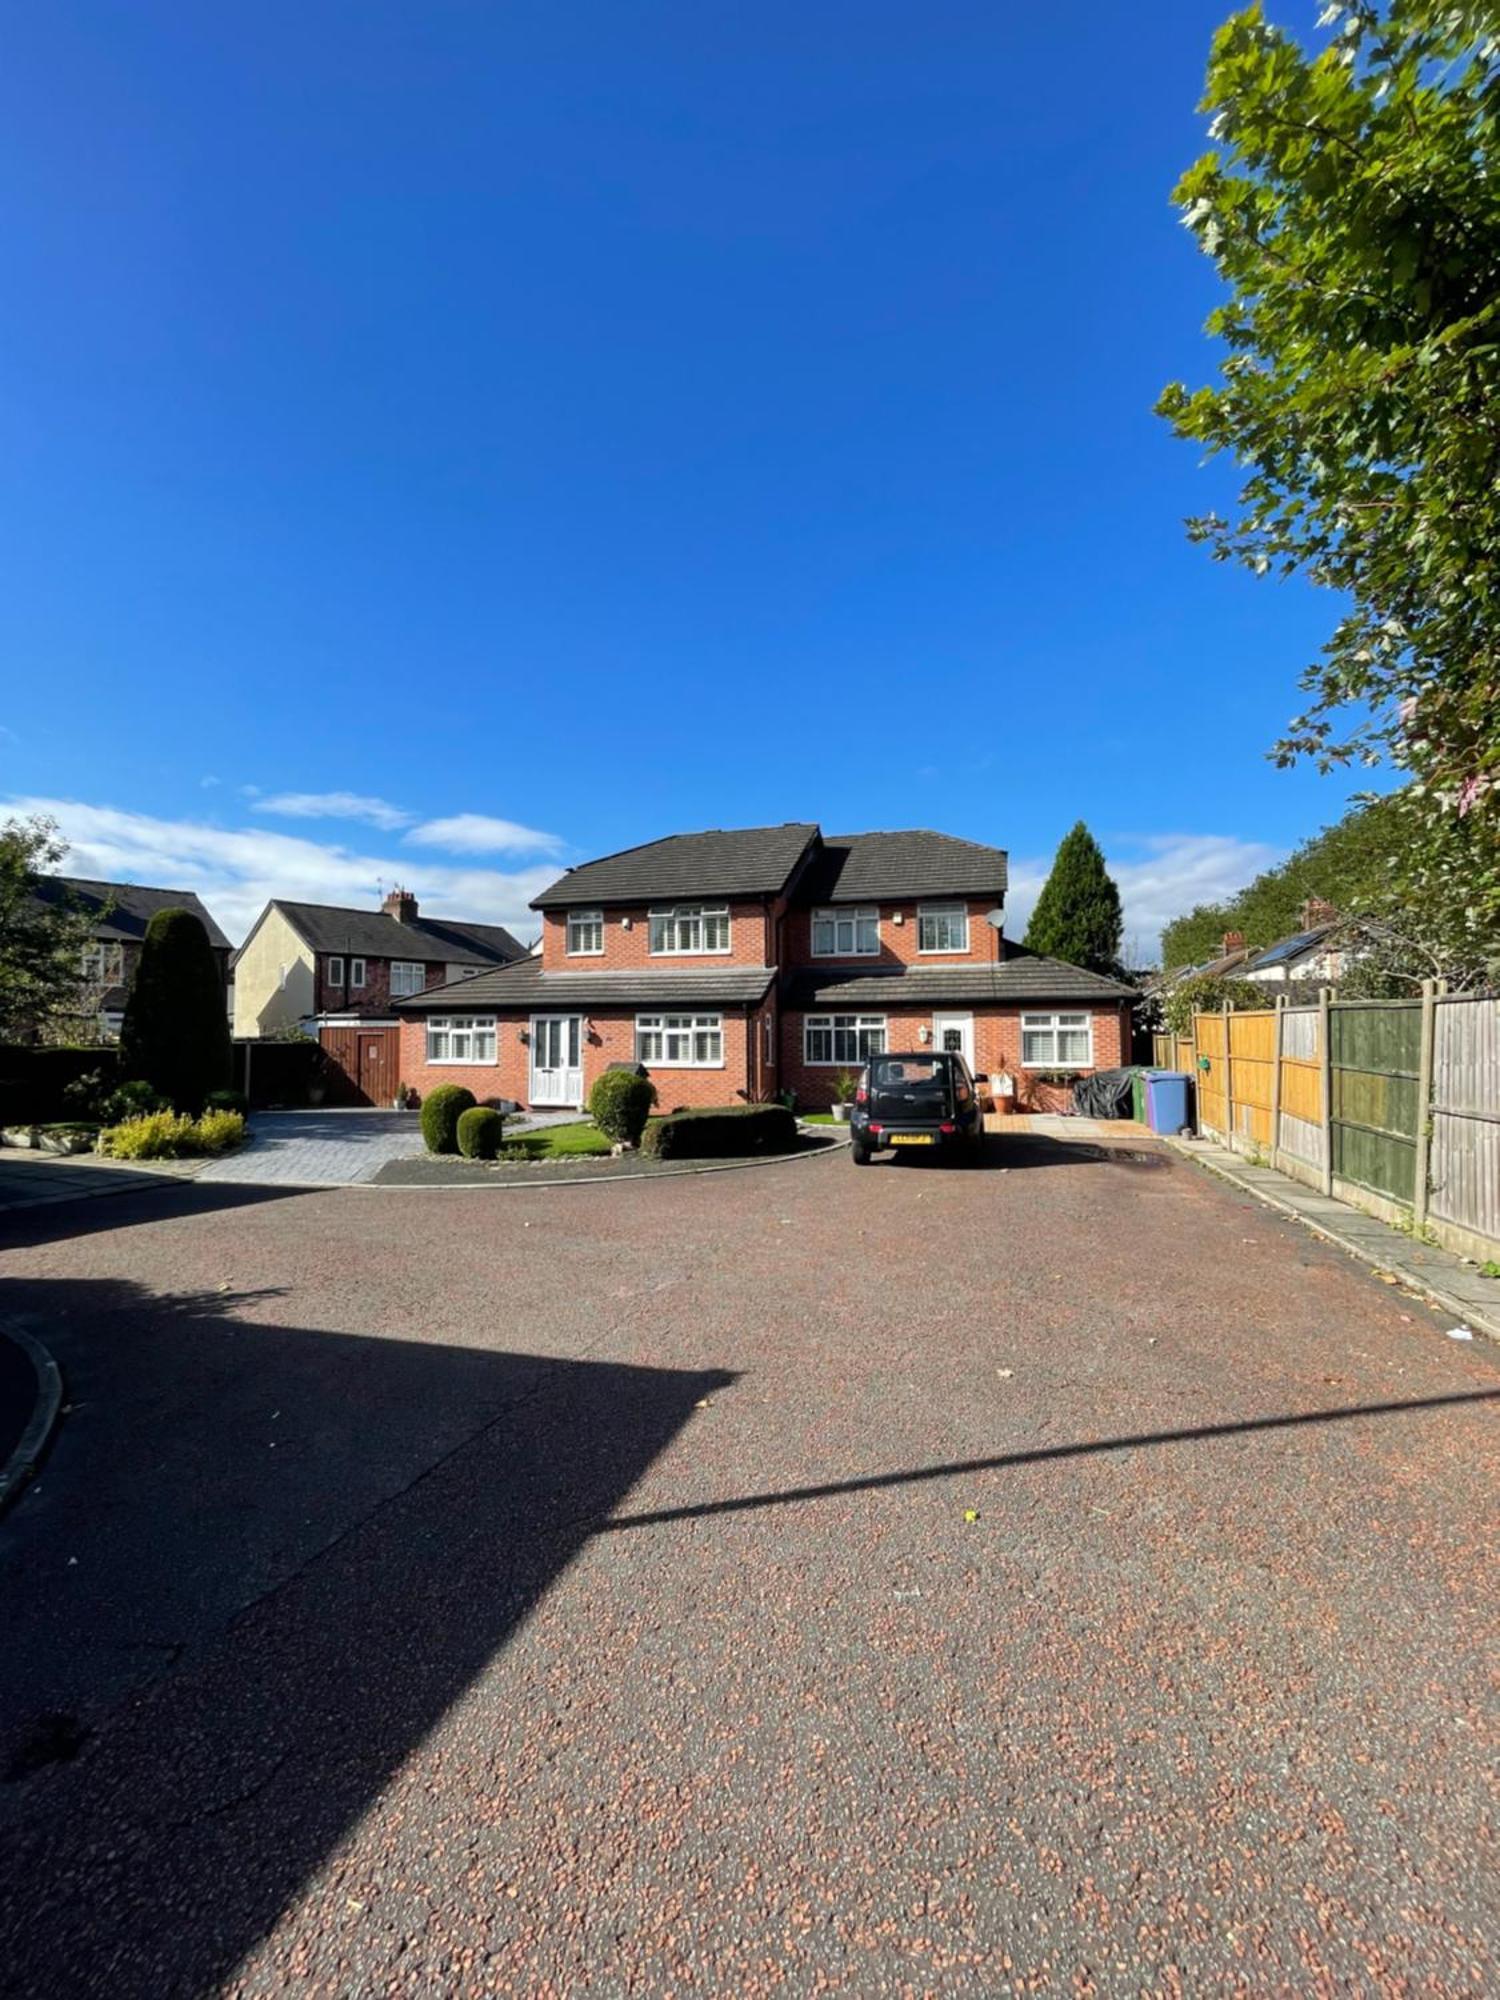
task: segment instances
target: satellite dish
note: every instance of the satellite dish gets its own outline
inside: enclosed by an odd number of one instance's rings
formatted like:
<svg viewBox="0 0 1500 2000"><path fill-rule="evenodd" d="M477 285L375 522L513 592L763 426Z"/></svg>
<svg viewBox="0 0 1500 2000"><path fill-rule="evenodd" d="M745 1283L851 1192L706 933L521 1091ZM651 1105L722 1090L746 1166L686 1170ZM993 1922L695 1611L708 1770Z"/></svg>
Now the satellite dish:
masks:
<svg viewBox="0 0 1500 2000"><path fill-rule="evenodd" d="M1003 929L1004 913L1002 907L994 907L985 913L985 920L987 924L998 932Z"/></svg>

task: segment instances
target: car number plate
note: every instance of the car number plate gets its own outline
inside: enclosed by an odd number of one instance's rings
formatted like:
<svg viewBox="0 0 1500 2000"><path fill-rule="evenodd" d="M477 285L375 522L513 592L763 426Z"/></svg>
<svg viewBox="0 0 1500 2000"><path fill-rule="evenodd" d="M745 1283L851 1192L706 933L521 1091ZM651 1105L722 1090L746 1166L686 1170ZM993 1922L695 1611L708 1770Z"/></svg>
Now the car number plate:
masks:
<svg viewBox="0 0 1500 2000"><path fill-rule="evenodd" d="M889 1139L892 1146L912 1145L917 1146L928 1146L934 1143L932 1136L928 1134L892 1134Z"/></svg>

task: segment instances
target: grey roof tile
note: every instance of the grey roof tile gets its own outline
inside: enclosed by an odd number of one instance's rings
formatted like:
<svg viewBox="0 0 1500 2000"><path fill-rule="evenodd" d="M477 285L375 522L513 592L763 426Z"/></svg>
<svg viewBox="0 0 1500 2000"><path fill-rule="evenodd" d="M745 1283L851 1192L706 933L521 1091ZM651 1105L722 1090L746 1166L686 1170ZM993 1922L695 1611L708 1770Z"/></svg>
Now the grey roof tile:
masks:
<svg viewBox="0 0 1500 2000"><path fill-rule="evenodd" d="M533 956L510 966L474 975L396 1002L400 1012L428 1012L436 1008L475 1007L518 1010L631 1006L749 1005L761 999L776 976L770 967L741 965L578 972L544 972L540 958Z"/></svg>
<svg viewBox="0 0 1500 2000"><path fill-rule="evenodd" d="M928 896L987 896L1002 899L1007 885L1007 856L1004 850L925 829L826 836L798 886L798 902L828 903L889 900Z"/></svg>
<svg viewBox="0 0 1500 2000"><path fill-rule="evenodd" d="M281 912L315 952L428 962L475 958L491 963L507 963L525 955L525 949L505 927L423 915L406 924L385 912L294 902L277 898L271 906Z"/></svg>
<svg viewBox="0 0 1500 2000"><path fill-rule="evenodd" d="M1011 1005L1035 1001L1118 1003L1134 998L1133 990L1114 979L1009 946L1004 959L997 964L958 964L857 972L800 971L791 977L787 1003L797 1007L851 1005L899 1008L953 1002Z"/></svg>
<svg viewBox="0 0 1500 2000"><path fill-rule="evenodd" d="M56 902L68 897L86 912L97 911L96 937L140 942L151 917L160 909L185 908L200 919L213 946L227 950L231 944L197 894L192 891L51 875L38 878L33 893L43 901Z"/></svg>
<svg viewBox="0 0 1500 2000"><path fill-rule="evenodd" d="M776 894L787 884L819 829L812 823L789 823L774 827L720 830L675 835L581 864L534 898L532 908L545 909L584 904L632 903L671 898Z"/></svg>

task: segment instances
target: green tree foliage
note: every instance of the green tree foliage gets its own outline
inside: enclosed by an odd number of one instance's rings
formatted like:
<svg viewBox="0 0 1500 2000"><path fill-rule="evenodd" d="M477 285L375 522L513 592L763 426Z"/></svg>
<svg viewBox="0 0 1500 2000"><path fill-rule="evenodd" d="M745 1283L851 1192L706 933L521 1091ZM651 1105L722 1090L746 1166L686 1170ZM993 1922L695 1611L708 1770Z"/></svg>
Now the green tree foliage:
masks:
<svg viewBox="0 0 1500 2000"><path fill-rule="evenodd" d="M1102 851L1081 819L1060 843L1051 872L1034 909L1025 937L1026 949L1101 973L1118 972L1122 933L1122 914L1118 888L1108 873Z"/></svg>
<svg viewBox="0 0 1500 2000"><path fill-rule="evenodd" d="M38 817L9 821L0 827L0 1042L13 1042L43 1035L78 1014L82 1001L81 953L93 934L93 918L64 899L41 899L34 893L39 878L55 870L67 852L54 821Z"/></svg>
<svg viewBox="0 0 1500 2000"><path fill-rule="evenodd" d="M1253 7L1232 16L1214 38L1204 105L1216 145L1183 176L1174 199L1231 293L1207 324L1224 351L1216 384L1193 391L1173 383L1157 406L1178 434L1249 469L1233 520L1210 514L1190 523L1192 537L1260 574L1300 572L1341 595L1345 607L1322 656L1302 676L1313 701L1276 750L1277 760L1393 762L1412 773L1413 831L1441 857L1445 823L1465 815L1477 822L1469 897L1493 918L1500 906L1500 164L1495 143L1500 103L1500 46L1495 0L1331 0L1321 18L1331 32L1323 51L1310 55Z"/></svg>
<svg viewBox="0 0 1500 2000"><path fill-rule="evenodd" d="M146 1080L180 1112L198 1113L210 1092L228 1087L231 1069L231 1043L222 973L202 922L188 910L169 908L157 911L148 922L138 969L127 1001L121 1035L121 1068L128 1077Z"/></svg>
<svg viewBox="0 0 1500 2000"><path fill-rule="evenodd" d="M1329 902L1342 917L1372 920L1373 961L1381 967L1382 990L1402 992L1424 977L1443 977L1456 989L1492 983L1500 976L1500 936L1471 889L1489 833L1475 814L1432 827L1419 801L1404 791L1354 806L1344 818L1300 846L1287 861L1257 877L1246 889L1222 904L1202 904L1163 930L1163 964L1170 969L1204 962L1218 954L1225 931L1240 931L1250 947L1260 949L1301 929L1303 904L1312 897Z"/></svg>

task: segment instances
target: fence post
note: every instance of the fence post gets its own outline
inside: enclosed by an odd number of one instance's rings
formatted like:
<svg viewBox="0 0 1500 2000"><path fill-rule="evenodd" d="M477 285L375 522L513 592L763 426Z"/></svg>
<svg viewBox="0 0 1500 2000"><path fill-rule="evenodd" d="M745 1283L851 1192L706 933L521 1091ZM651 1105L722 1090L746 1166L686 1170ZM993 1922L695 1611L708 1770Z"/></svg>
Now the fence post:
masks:
<svg viewBox="0 0 1500 2000"><path fill-rule="evenodd" d="M1278 994L1274 1002L1271 1098L1270 1165L1276 1169L1279 1150L1283 1023L1286 997Z"/></svg>
<svg viewBox="0 0 1500 2000"><path fill-rule="evenodd" d="M1226 1000L1222 1009L1222 1021L1224 1062L1225 1143L1233 1151L1235 1131L1233 1105L1232 1072L1231 1008Z"/></svg>
<svg viewBox="0 0 1500 2000"><path fill-rule="evenodd" d="M1325 986L1319 989L1320 1082L1325 1158L1323 1167L1322 1192L1331 1197L1333 1184L1333 1110L1331 1034L1331 990Z"/></svg>
<svg viewBox="0 0 1500 2000"><path fill-rule="evenodd" d="M1416 1149L1414 1171L1413 1212L1414 1222L1419 1231L1425 1223L1428 1206L1428 1185L1432 1120L1432 1095L1434 1059L1436 986L1432 979L1422 981L1421 1001Z"/></svg>

